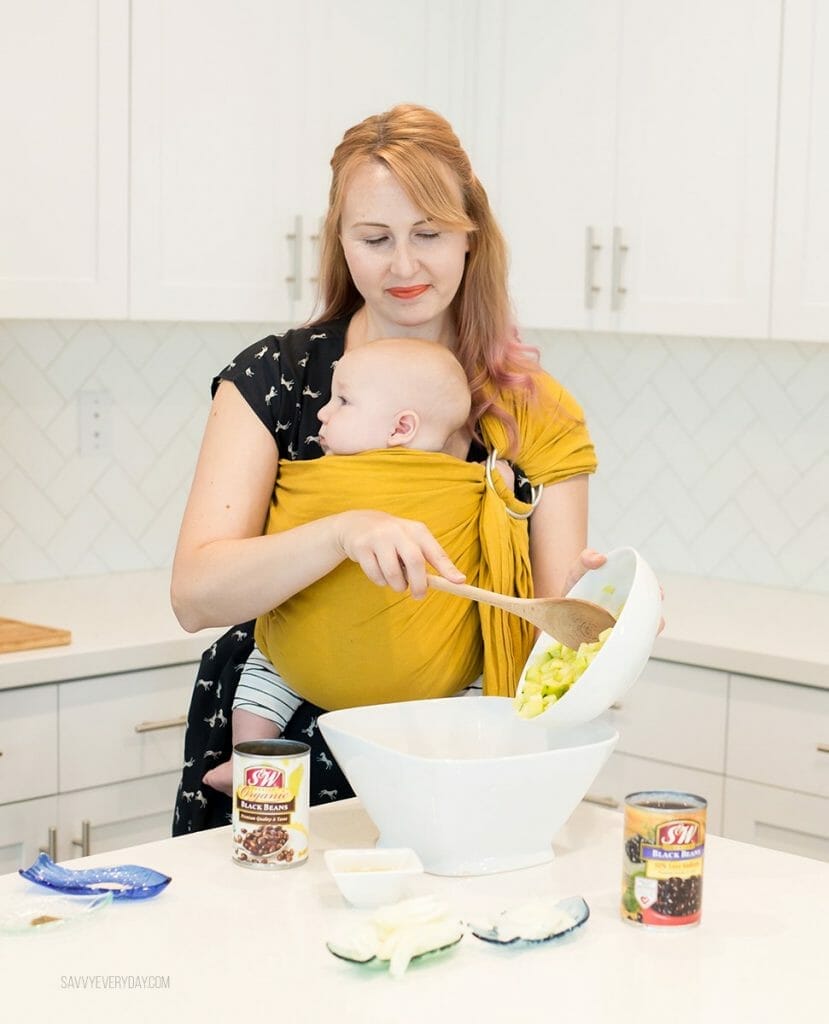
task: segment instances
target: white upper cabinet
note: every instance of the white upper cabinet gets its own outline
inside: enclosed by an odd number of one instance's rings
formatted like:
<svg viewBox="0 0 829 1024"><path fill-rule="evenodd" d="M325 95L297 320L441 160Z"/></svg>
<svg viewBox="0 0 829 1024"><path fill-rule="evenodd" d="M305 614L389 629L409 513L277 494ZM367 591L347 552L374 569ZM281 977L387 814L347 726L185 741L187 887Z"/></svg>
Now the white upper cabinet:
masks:
<svg viewBox="0 0 829 1024"><path fill-rule="evenodd" d="M669 4L656 0L528 0L503 6L502 50L503 102L501 113L502 153L496 204L511 245L514 295L519 321L530 326L736 336L766 336L768 329L780 25L780 0L677 0Z"/></svg>
<svg viewBox="0 0 829 1024"><path fill-rule="evenodd" d="M768 333L781 6L778 0L624 0L620 60L615 223L617 242L611 307L618 310L618 326L626 331L762 337Z"/></svg>
<svg viewBox="0 0 829 1024"><path fill-rule="evenodd" d="M300 4L283 0L249 0L243 5L230 5L221 0L144 0L133 7L133 88L132 275L131 313L135 318L299 321L310 314L316 291L317 234L327 201L331 154L347 126L403 100L444 109L449 105L452 59L459 63L457 40L451 41L459 4L417 0L407 5L404 33L394 8L379 0L313 0Z"/></svg>
<svg viewBox="0 0 829 1024"><path fill-rule="evenodd" d="M502 66L499 163L493 183L484 180L509 245L512 290L519 320L524 326L555 326L565 328L603 327L607 321L615 152L615 97L619 8L613 0L525 0L504 6L499 32ZM496 127L499 113L481 109L478 117Z"/></svg>
<svg viewBox="0 0 829 1024"><path fill-rule="evenodd" d="M303 81L308 71L302 54L301 5L265 0L250 0L241 6L217 0L144 0L133 6L132 53L131 314L134 318L180 320L291 319L292 311L290 276L296 242L287 237L292 231L301 162L297 149Z"/></svg>
<svg viewBox="0 0 829 1024"><path fill-rule="evenodd" d="M829 191L825 182L829 181L829 6L822 0L786 0L783 39L783 60L781 80L777 209L774 254L774 283L771 333L778 338L829 342Z"/></svg>
<svg viewBox="0 0 829 1024"><path fill-rule="evenodd" d="M0 178L0 318L113 318L127 315L127 247L129 124L129 0L26 0L0 0L0 136L4 150Z"/></svg>

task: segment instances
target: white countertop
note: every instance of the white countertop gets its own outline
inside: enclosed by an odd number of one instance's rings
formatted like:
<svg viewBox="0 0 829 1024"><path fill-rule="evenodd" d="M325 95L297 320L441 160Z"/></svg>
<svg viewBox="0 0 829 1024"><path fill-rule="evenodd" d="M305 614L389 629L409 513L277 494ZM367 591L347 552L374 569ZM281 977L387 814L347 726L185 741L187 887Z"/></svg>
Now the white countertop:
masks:
<svg viewBox="0 0 829 1024"><path fill-rule="evenodd" d="M168 570L38 582L0 585L0 616L71 629L74 641L68 646L0 655L0 689L138 669L197 660L223 629L212 629L189 635L179 626L170 608ZM728 671L829 688L829 595L760 587L698 577L660 574L665 593L666 630L656 640L653 657Z"/></svg>
<svg viewBox="0 0 829 1024"><path fill-rule="evenodd" d="M312 853L306 865L265 873L232 863L229 827L87 858L69 866L139 863L173 876L168 889L150 901L118 901L78 926L0 938L4 1006L25 1008L36 1020L237 1021L272 1010L277 1019L307 1024L383 1024L472 1021L489 1024L579 1021L589 1024L638 1024L655 1018L677 1024L732 1021L773 1024L789 1019L825 1019L826 922L829 917L829 864L708 836L705 858L702 921L698 927L650 930L621 921L619 911L622 852L622 816L582 803L554 842L555 860L537 868L474 878L418 877L413 895L431 893L446 901L461 921L539 897L584 896L592 913L586 925L567 939L522 949L494 947L467 934L452 952L412 967L401 979L337 960L326 951L325 941L336 930L367 915L345 905L323 864L322 848L372 846L377 832L355 800L311 810ZM44 892L13 874L0 877L0 903L11 894ZM136 979L150 977L167 986L138 991Z"/></svg>
<svg viewBox="0 0 829 1024"><path fill-rule="evenodd" d="M660 574L664 595L665 631L656 639L653 657L732 672L829 688L829 595L752 585L685 575Z"/></svg>
<svg viewBox="0 0 829 1024"><path fill-rule="evenodd" d="M0 689L162 666L198 660L203 652L224 630L214 628L190 635L181 628L172 611L169 595L170 570L149 572L123 573L78 578L0 585L0 616L70 630L73 642L65 646L0 654Z"/></svg>

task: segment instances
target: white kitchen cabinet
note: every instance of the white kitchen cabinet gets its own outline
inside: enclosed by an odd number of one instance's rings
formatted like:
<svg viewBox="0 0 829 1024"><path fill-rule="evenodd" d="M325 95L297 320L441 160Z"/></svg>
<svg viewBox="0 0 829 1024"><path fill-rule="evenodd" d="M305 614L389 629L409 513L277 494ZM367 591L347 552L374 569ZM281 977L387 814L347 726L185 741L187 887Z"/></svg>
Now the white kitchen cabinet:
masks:
<svg viewBox="0 0 829 1024"><path fill-rule="evenodd" d="M621 735L616 749L584 799L622 811L626 794L639 790L664 788L695 793L708 799L708 830L732 838L829 861L829 690L652 659L636 684L607 714Z"/></svg>
<svg viewBox="0 0 829 1024"><path fill-rule="evenodd" d="M0 136L3 142L2 183L0 205L0 318L125 318L127 311L129 108L129 0L27 0L0 0Z"/></svg>
<svg viewBox="0 0 829 1024"><path fill-rule="evenodd" d="M617 748L591 787L586 800L623 811L626 794L640 790L667 789L694 793L708 800L708 829L719 834L722 828L723 785L726 755L726 725L728 717L728 678L725 673L699 667L651 659L637 682L607 714L620 736Z"/></svg>
<svg viewBox="0 0 829 1024"><path fill-rule="evenodd" d="M15 870L32 862L41 848L61 860L155 840L170 835L177 786L180 777L186 716L197 671L197 663L182 663L129 672L110 674L46 685L11 688L0 694L0 871Z"/></svg>
<svg viewBox="0 0 829 1024"><path fill-rule="evenodd" d="M728 713L728 677L723 673L709 669L652 659L646 666L638 682L610 712L611 720L620 733L618 751L651 759L722 774L725 769L726 724Z"/></svg>
<svg viewBox="0 0 829 1024"><path fill-rule="evenodd" d="M722 773L703 771L618 752L617 748L593 783L585 800L623 812L626 796L635 792L660 789L693 794L703 797L707 802L707 829L716 834L723 834L723 800L724 778Z"/></svg>
<svg viewBox="0 0 829 1024"><path fill-rule="evenodd" d="M195 665L182 664L134 672L102 676L60 684L58 697L60 748L59 773L61 792L70 791L172 771L181 767L185 719L195 679Z"/></svg>
<svg viewBox="0 0 829 1024"><path fill-rule="evenodd" d="M782 851L829 861L829 799L737 779L726 778L725 786L724 834L730 838L773 848Z"/></svg>
<svg viewBox="0 0 829 1024"><path fill-rule="evenodd" d="M829 194L824 183L829 179L829 66L829 6L822 0L786 0L781 73L779 144L771 331L772 337L829 342Z"/></svg>
<svg viewBox="0 0 829 1024"><path fill-rule="evenodd" d="M379 0L314 0L300 5L283 0L253 0L240 7L213 0L179 0L174 4L149 0L133 6L131 317L139 319L183 319L300 321L310 313L315 294L318 223L326 207L331 153L347 127L366 116L405 100L453 110L452 89L463 69L461 3L419 0L407 5L405 37L394 10Z"/></svg>
<svg viewBox="0 0 829 1024"><path fill-rule="evenodd" d="M57 733L57 688L54 684L0 692L0 804L52 794L57 791L58 738Z"/></svg>
<svg viewBox="0 0 829 1024"><path fill-rule="evenodd" d="M730 685L728 744L726 771L729 776L829 798L829 691L821 689L732 674Z"/></svg>
<svg viewBox="0 0 829 1024"><path fill-rule="evenodd" d="M286 237L293 229L301 161L295 144L299 134L302 85L307 69L303 60L300 5L262 0L232 6L217 0L147 0L132 7L132 54L131 316L140 319L262 320L292 318L291 290L288 283L295 244Z"/></svg>
<svg viewBox="0 0 829 1024"><path fill-rule="evenodd" d="M140 778L128 782L60 795L58 799L58 860L65 860L93 853L101 853L167 837L171 833L174 804L181 771L176 771L160 775Z"/></svg>
<svg viewBox="0 0 829 1024"><path fill-rule="evenodd" d="M559 0L552 4L528 0L503 6L500 25L503 95L500 113L501 161L497 176L496 203L512 251L512 288L520 322L527 326L733 336L765 336L768 332L780 23L780 0L684 0L666 5L658 0Z"/></svg>
<svg viewBox="0 0 829 1024"><path fill-rule="evenodd" d="M11 873L28 866L36 859L41 851L50 853L50 834L56 844L57 838L57 796L38 799L26 800L0 805L0 874ZM51 852L57 854L56 847Z"/></svg>
<svg viewBox="0 0 829 1024"><path fill-rule="evenodd" d="M524 0L520 3L502 4L499 18L488 21L497 36L489 41L489 64L493 70L501 60L501 110L493 110L491 96L477 116L499 134L500 144L492 182L482 182L489 189L510 250L511 286L519 320L525 326L598 329L607 325L615 154L616 74L620 8L614 0ZM592 244L601 247L593 252L587 232L593 230Z"/></svg>

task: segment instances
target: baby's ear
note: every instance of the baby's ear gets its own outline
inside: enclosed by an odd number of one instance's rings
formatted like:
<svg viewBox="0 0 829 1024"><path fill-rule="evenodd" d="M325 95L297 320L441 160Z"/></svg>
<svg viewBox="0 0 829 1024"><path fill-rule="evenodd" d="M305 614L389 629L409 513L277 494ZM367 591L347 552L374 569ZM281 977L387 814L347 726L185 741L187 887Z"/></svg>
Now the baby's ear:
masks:
<svg viewBox="0 0 829 1024"><path fill-rule="evenodd" d="M391 432L388 439L388 447L403 446L408 446L412 444L419 429L420 419L418 413L412 410L405 410L396 414Z"/></svg>

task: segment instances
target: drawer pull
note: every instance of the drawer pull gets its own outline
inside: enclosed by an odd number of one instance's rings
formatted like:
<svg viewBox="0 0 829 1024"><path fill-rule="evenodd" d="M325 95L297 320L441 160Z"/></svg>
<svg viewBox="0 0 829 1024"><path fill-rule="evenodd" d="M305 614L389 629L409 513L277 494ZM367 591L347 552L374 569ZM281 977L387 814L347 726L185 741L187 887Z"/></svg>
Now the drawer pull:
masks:
<svg viewBox="0 0 829 1024"><path fill-rule="evenodd" d="M582 799L585 802L612 809L617 809L621 806L618 801L611 797L604 797L587 795Z"/></svg>
<svg viewBox="0 0 829 1024"><path fill-rule="evenodd" d="M81 856L85 857L90 855L90 837L91 825L89 820L83 820L81 824L81 839L72 839L72 845L80 847L81 851Z"/></svg>
<svg viewBox="0 0 829 1024"><path fill-rule="evenodd" d="M623 705L619 702L615 702L610 705L610 710L614 710L618 711L622 710Z"/></svg>
<svg viewBox="0 0 829 1024"><path fill-rule="evenodd" d="M829 744L817 744L817 751L823 753L829 754Z"/></svg>
<svg viewBox="0 0 829 1024"><path fill-rule="evenodd" d="M134 728L136 733L142 733L183 726L186 725L186 715L182 715L176 718L158 721L151 721L139 723Z"/></svg>
<svg viewBox="0 0 829 1024"><path fill-rule="evenodd" d="M294 230L285 236L292 244L292 274L285 278L286 282L292 285L291 298L295 300L300 300L302 296L302 280L301 276L302 258L302 218L299 214L294 217Z"/></svg>
<svg viewBox="0 0 829 1024"><path fill-rule="evenodd" d="M40 847L39 852L47 854L54 863L57 859L57 827L50 827L48 830L48 843L46 847Z"/></svg>
<svg viewBox="0 0 829 1024"><path fill-rule="evenodd" d="M595 305L595 299L601 289L595 282L595 266L597 257L603 247L595 241L593 228L589 225L586 229L585 248L585 270L584 293L584 304L587 309L593 309Z"/></svg>

